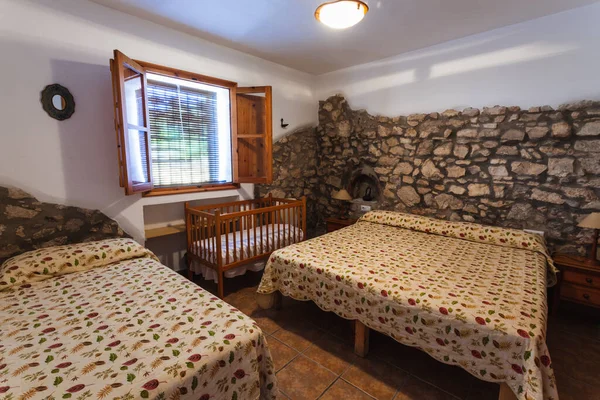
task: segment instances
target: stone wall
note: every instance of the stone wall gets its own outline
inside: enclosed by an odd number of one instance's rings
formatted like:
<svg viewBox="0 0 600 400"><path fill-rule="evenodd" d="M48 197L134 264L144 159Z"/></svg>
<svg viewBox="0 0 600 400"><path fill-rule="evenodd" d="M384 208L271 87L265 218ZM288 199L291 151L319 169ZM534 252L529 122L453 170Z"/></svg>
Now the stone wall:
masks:
<svg viewBox="0 0 600 400"><path fill-rule="evenodd" d="M319 158L318 142L315 128L304 128L293 132L279 139L273 146L273 183L269 185L255 185L255 197L263 197L270 193L275 197L296 198L307 197L307 226L309 234L313 233L317 225L316 195L318 182L317 173L317 166Z"/></svg>
<svg viewBox="0 0 600 400"><path fill-rule="evenodd" d="M591 241L591 231L577 228L577 222L590 212L600 211L600 102L587 101L563 106L556 110L548 106L522 110L517 107L496 106L482 109L448 110L442 113L421 114L399 117L373 116L364 111L353 111L342 96L334 96L320 103L319 120L313 148L317 149L316 183L305 188L314 190L313 197L317 204L314 220L321 225L323 218L337 213L338 204L330 199L333 192L348 185L344 178L351 170L369 166L375 170L384 192L378 208L404 211L452 220L472 221L485 224L545 231L550 247L557 250L582 253ZM280 177L288 176L295 167L276 161L275 167ZM291 190L296 180L284 178L274 183ZM301 178L309 183L315 180L308 173ZM294 149L286 148L287 156L292 158ZM288 143L297 141L293 135L285 139Z"/></svg>
<svg viewBox="0 0 600 400"><path fill-rule="evenodd" d="M50 246L120 237L130 237L118 225L115 221L109 218L99 211L41 202L22 190L14 188L0 187L0 263L14 255L31 250Z"/></svg>

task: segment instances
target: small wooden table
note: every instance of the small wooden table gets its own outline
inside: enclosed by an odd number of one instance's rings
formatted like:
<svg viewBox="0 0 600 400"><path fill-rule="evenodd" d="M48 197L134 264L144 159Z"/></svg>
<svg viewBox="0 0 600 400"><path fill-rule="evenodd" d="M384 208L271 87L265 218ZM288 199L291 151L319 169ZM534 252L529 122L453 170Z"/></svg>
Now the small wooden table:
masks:
<svg viewBox="0 0 600 400"><path fill-rule="evenodd" d="M353 218L342 219L342 218L331 217L326 219L326 229L328 233L348 226L353 224L357 222L357 219Z"/></svg>
<svg viewBox="0 0 600 400"><path fill-rule="evenodd" d="M559 300L564 300L581 304L593 307L600 308L600 267L595 267L585 263L586 258L581 256L561 254L554 254L553 259L556 267L562 272L558 286L558 292L555 296L554 307L558 305Z"/></svg>

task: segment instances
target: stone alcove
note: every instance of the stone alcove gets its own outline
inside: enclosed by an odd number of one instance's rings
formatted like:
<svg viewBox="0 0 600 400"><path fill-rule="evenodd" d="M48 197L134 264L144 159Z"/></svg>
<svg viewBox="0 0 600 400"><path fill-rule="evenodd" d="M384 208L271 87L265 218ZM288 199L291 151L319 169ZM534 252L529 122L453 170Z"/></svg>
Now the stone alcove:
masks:
<svg viewBox="0 0 600 400"><path fill-rule="evenodd" d="M372 167L365 165L353 168L349 174L348 185L347 184L348 191L353 198L351 209L352 214L359 216L365 213L361 210L361 206L366 205L371 207L371 209L375 209L379 208L380 203L383 190L379 182L379 178ZM370 189L372 200L364 200L368 188Z"/></svg>

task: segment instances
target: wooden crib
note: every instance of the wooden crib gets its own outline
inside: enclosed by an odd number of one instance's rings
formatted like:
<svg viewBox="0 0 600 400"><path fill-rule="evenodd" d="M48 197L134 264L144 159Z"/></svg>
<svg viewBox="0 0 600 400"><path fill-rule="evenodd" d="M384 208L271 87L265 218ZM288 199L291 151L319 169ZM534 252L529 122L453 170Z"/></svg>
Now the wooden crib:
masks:
<svg viewBox="0 0 600 400"><path fill-rule="evenodd" d="M216 272L218 279L218 297L223 298L224 272L245 264L268 258L273 251L306 239L306 197L299 200L274 198L270 195L264 198L193 207L185 202L185 210L187 241L187 259L189 280L192 280L194 275L193 262L196 261Z"/></svg>

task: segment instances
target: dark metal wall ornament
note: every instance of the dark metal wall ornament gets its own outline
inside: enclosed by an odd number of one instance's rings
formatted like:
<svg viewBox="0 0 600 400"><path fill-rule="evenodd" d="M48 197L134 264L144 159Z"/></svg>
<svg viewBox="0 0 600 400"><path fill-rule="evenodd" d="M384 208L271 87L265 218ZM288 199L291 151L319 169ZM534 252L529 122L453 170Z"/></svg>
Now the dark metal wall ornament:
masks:
<svg viewBox="0 0 600 400"><path fill-rule="evenodd" d="M41 94L41 101L44 111L46 111L49 116L60 121L70 118L75 110L75 104L73 96L68 89L58 84L53 84L45 87Z"/></svg>

